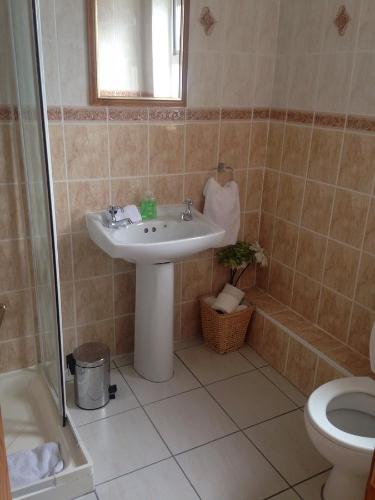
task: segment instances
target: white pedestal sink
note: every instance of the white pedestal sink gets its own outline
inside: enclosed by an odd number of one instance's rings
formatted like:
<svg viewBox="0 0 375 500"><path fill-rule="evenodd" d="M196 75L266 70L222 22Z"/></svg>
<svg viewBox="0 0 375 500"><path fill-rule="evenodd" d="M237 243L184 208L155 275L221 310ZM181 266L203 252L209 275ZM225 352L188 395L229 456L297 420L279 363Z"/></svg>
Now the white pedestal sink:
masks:
<svg viewBox="0 0 375 500"><path fill-rule="evenodd" d="M218 245L224 236L225 231L210 221L201 213L193 209L193 218L190 222L181 220L182 206L158 206L158 218L114 229L105 227L103 223L103 213L90 213L85 216L90 237L101 249L113 258L120 258L136 264L136 299L134 368L142 377L155 382L161 382L173 377L173 323L174 287L174 261Z"/></svg>

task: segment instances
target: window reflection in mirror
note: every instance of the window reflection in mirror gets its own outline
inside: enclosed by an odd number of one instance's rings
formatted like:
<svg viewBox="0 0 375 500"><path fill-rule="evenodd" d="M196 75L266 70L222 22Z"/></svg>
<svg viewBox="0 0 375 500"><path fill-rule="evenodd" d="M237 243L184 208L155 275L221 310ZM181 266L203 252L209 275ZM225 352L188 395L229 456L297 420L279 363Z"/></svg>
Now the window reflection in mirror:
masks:
<svg viewBox="0 0 375 500"><path fill-rule="evenodd" d="M189 0L88 0L90 66L91 102L98 104L114 104L147 102L148 103L180 105L186 102L187 41Z"/></svg>

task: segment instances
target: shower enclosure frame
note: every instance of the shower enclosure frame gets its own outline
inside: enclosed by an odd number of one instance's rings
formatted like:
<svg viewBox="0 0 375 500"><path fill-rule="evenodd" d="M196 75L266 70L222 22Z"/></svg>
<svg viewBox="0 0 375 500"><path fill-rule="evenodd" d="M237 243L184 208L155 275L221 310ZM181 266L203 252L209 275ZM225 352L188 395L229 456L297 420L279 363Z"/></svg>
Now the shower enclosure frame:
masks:
<svg viewBox="0 0 375 500"><path fill-rule="evenodd" d="M31 54L34 77L36 119L39 131L38 144L40 151L40 155L43 178L44 191L46 196L45 200L48 208L47 219L49 247L49 256L52 260L51 273L51 286L54 296L55 318L55 326L56 336L55 341L56 353L57 387L55 387L43 366L43 358L41 362L43 374L62 419L62 426L65 427L67 418L66 409L65 380L63 342L61 311L61 298L56 226L51 161L49 142L47 104L44 83L44 71L40 32L41 34L39 0L27 0L30 17L30 29L32 40ZM28 162L26 155L22 110L22 99L19 82L17 63L17 54L15 43L13 10L16 6L12 1L8 0L8 4L11 20L12 47L14 67L20 131L21 148L27 187L32 181L27 180L30 173L27 168ZM32 217L32 209L30 205L30 196L28 192L28 212ZM35 263L35 255L33 250L34 265Z"/></svg>
<svg viewBox="0 0 375 500"><path fill-rule="evenodd" d="M34 337L32 347L38 355L36 365L2 373L0 377L0 393L7 453L14 453L31 449L51 441L58 443L64 468L61 472L43 478L25 486L13 487L12 492L13 498L43 500L63 500L82 496L94 490L93 463L66 407L65 386L65 377L58 249L47 110L43 61L39 0L4 0L4 9L8 64L4 66L10 104L14 110L12 123L18 143L15 154L18 170L16 177L20 187L19 206L24 208L26 227L22 234L23 263L24 282L30 295L33 293L35 305L27 318L32 324L37 317L37 327L29 326Z"/></svg>
<svg viewBox="0 0 375 500"><path fill-rule="evenodd" d="M51 250L53 265L53 277L55 293L55 297L58 357L59 366L60 398L58 404L62 418L62 425L65 426L67 417L66 412L66 400L65 387L64 364L63 337L61 311L61 297L57 239L54 196L53 193L52 166L49 144L48 121L47 104L42 71L43 65L42 58L41 41L38 33L41 33L39 5L39 0L31 0L32 6L32 13L34 42L37 83L38 88L42 137L43 153L45 167L48 205L49 209L49 224L51 240Z"/></svg>

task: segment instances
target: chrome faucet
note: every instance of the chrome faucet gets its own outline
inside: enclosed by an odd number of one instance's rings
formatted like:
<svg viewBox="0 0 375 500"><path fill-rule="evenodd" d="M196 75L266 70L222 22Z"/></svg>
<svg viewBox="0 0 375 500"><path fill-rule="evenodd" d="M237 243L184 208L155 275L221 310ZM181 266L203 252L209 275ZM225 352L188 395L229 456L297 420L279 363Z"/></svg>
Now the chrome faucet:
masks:
<svg viewBox="0 0 375 500"><path fill-rule="evenodd" d="M130 218L126 218L128 217L122 219L116 220L116 214L117 214L119 210L123 213L123 208L118 206L113 206L111 205L108 209L103 215L103 222L106 227L115 229L132 224L133 224L133 222Z"/></svg>
<svg viewBox="0 0 375 500"><path fill-rule="evenodd" d="M181 211L181 220L186 221L192 221L193 217L192 211L191 210L193 203L191 199L187 199L185 200L184 201L185 209L182 213Z"/></svg>

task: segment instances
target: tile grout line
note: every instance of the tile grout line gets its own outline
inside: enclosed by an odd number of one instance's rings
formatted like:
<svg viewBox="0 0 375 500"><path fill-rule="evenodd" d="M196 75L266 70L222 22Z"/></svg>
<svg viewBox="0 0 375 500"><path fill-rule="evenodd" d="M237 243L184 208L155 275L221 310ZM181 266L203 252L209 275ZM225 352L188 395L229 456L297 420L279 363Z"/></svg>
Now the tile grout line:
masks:
<svg viewBox="0 0 375 500"><path fill-rule="evenodd" d="M295 492L298 498L302 500L303 500L301 496L296 492L294 491L293 487L289 487L291 488L287 488L271 496L265 498L264 500L277 500L277 497L281 494L286 493L290 491L291 491Z"/></svg>
<svg viewBox="0 0 375 500"><path fill-rule="evenodd" d="M108 170L108 194L110 205L114 204L113 203L112 194L112 179L111 177L112 165L111 144L110 137L109 112L109 109L110 108L106 107L106 120L107 142L107 148ZM115 259L112 258L110 262L111 266L111 276L112 306L112 316L113 320L112 331L112 338L114 351L117 353L117 337L116 332L115 309Z"/></svg>
<svg viewBox="0 0 375 500"><path fill-rule="evenodd" d="M73 318L74 340L75 347L78 345L77 314L77 310L76 299L77 295L74 264L74 252L72 230L72 225L70 195L68 180L69 180L68 169L66 131L66 127L63 104L63 95L61 83L61 79L60 56L59 58L61 36L59 36L58 23L57 25L56 2L57 1L53 0L53 21L56 44L56 59L58 79L58 90L60 102L59 106L61 113L61 126L63 145L64 167L66 187L66 197L69 220L69 235L70 261L72 268L72 285L73 307ZM60 235L57 233L57 241ZM60 280L60 288L62 282Z"/></svg>
<svg viewBox="0 0 375 500"><path fill-rule="evenodd" d="M176 458L183 454L238 433L243 434L246 439L250 441L257 450L288 485L290 490L294 488L283 476L278 470L244 432L246 430L271 420L275 420L284 415L298 411L297 404L288 397L296 407L291 410L275 416L242 429L238 425L233 419L216 400L203 384L199 380L187 365L177 356L180 361L201 386L160 400L161 401L178 396L185 393L204 388L206 392L215 402L233 423L237 430L184 451L174 454L172 452L148 414L145 407L157 402L157 401L143 405L140 401L132 388L127 381L124 375L121 371L119 367L115 368L120 375L140 406L94 421L84 424L79 427L110 418L133 410L142 409L150 422L169 452L170 456L121 475L115 477L101 483L96 484L95 487L105 484L138 471L173 458L175 462L199 498L201 498L190 480ZM320 472L315 475L303 480L295 484L300 484L322 473ZM260 371L263 366L245 373L250 373L256 370ZM274 382L270 381L273 385L284 394ZM268 377L261 372L264 377L269 381ZM286 489L278 492L276 495L288 489ZM228 377L229 379L234 377Z"/></svg>
<svg viewBox="0 0 375 500"><path fill-rule="evenodd" d="M295 256L293 266L293 273L291 291L291 304L292 306L295 290L295 286L297 270L298 249L299 245L303 215L303 209L305 201L306 190L308 179L308 172L310 164L312 146L314 130L315 117L319 93L319 82L321 74L322 59L319 55L318 64L314 94L312 116L312 122L309 133L309 141L306 159L305 162L305 173L303 177L303 190L297 225L298 229L297 235ZM319 53L322 50L324 41L323 40L324 36L323 31L320 35L320 48ZM319 301L318 301L316 313L314 319L317 320L319 309ZM287 358L288 360L289 349L289 341L287 352ZM327 6L325 3L324 8L324 13L326 12ZM288 101L287 112L289 111L289 103ZM287 365L287 359L286 361L285 370ZM290 96L288 94L288 100Z"/></svg>
<svg viewBox="0 0 375 500"><path fill-rule="evenodd" d="M230 380L239 376L244 375L257 371L257 369L256 367L252 367L251 369L237 373L233 375L223 378L215 380L216 381L209 382L205 384L202 383L202 387L208 387L217 383L222 382L228 380ZM247 361L248 361L245 357L244 359Z"/></svg>
<svg viewBox="0 0 375 500"><path fill-rule="evenodd" d="M251 364L256 368L254 369L259 369L263 368L270 365L269 364L269 363L264 360L265 364L261 366L257 366L252 362L239 350L237 352L243 357ZM245 342L245 344L243 345L247 346L255 352L256 352L250 345ZM256 354L261 358L262 359L260 355Z"/></svg>
<svg viewBox="0 0 375 500"><path fill-rule="evenodd" d="M342 292L338 291L330 286L311 277L303 272L297 271L297 273L313 282L314 283L323 287L335 294L348 301L352 302L357 305L369 312L373 313L374 311L369 307L360 303L353 298L343 294ZM296 311L290 306L289 306L284 303L282 303L285 307L291 310L295 314L299 316L309 322L313 325L317 325L318 328L326 332L324 328L319 325L319 323L313 321L306 318L300 313ZM292 271L292 268L278 259L274 258L275 262L287 268ZM363 252L364 256L365 255L373 256L367 252ZM327 332L331 337L334 334ZM270 292L265 292L270 295ZM273 299L279 301L279 299Z"/></svg>
<svg viewBox="0 0 375 500"><path fill-rule="evenodd" d="M311 351L315 353L319 358L321 358L337 370L344 374L345 372L347 377L353 375L346 369L331 359L328 355L330 351L325 353L314 346L310 344L304 339L294 332L288 327L280 323L277 319L273 318L271 314L264 311L260 310L260 314L291 337L302 344ZM352 350L349 346L345 345L343 347L347 347ZM333 352L335 349L332 349Z"/></svg>
<svg viewBox="0 0 375 500"><path fill-rule="evenodd" d="M206 391L208 394L227 416L228 417L243 436L250 441L250 442L266 460L281 478L290 486L289 482L287 481L273 465L268 459L255 445L238 425L235 421L221 405L216 399L207 389L204 385L203 387ZM181 360L189 371L195 376L194 374L186 364ZM223 437L217 439L222 439L227 436L221 436Z"/></svg>
<svg viewBox="0 0 375 500"><path fill-rule="evenodd" d="M261 368L258 368L261 372L274 386L278 388L280 392L281 392L299 408L302 407L295 401L282 389L265 373L263 372ZM302 394L306 399L307 401L307 397L284 376L285 375L280 374L283 377L293 386L293 388ZM278 373L271 365L266 365L274 369L279 375L279 371ZM305 406L305 402L302 406L303 407ZM266 367L261 367L264 368Z"/></svg>
<svg viewBox="0 0 375 500"><path fill-rule="evenodd" d="M129 386L131 391L138 402L143 412L149 421L161 440L164 445L170 454L170 458L172 457L174 461L182 472L184 476L191 486L199 499L202 500L201 496L198 493L195 487L188 477L184 470L183 470L181 466L174 456L171 450L163 438L156 426L147 412L139 400L137 396L131 387ZM125 378L121 371L122 370L119 370L121 375L125 381Z"/></svg>
<svg viewBox="0 0 375 500"><path fill-rule="evenodd" d="M332 466L325 469L318 473L314 474L310 476L306 479L298 482L293 485L293 488L302 484L305 482L317 477L321 475L326 473L332 469Z"/></svg>
<svg viewBox="0 0 375 500"><path fill-rule="evenodd" d="M367 228L370 215L371 207L371 201L368 202L364 226L364 229L361 241L361 246L359 252L359 257L356 271L354 279L353 297L351 301L351 305L346 336L345 343L349 344L351 327L352 325L353 313L355 305L358 304L356 300L357 290L359 282L360 273L362 264L363 256L368 254L364 251L364 247L366 238L366 228ZM368 309L365 305L364 309L369 310L370 312L374 312L370 308ZM375 176L372 184L372 188L375 184ZM359 306L363 307L360 303Z"/></svg>
<svg viewBox="0 0 375 500"><path fill-rule="evenodd" d="M99 486L105 485L117 480L118 479L125 477L132 474L148 468L166 461L171 459L172 457L170 456L156 461L144 466L142 466L130 471L123 474L121 474L110 479L95 484L95 489Z"/></svg>
<svg viewBox="0 0 375 500"><path fill-rule="evenodd" d="M281 124L282 130L282 135L280 153L278 163L278 169L274 169L277 171L277 183L275 191L275 212L274 216L276 217L278 209L279 195L281 179L281 170L284 152L285 145L285 141L287 126L287 120L286 122L287 114L286 110L284 118ZM272 263L274 251L275 239L275 224L272 231L272 237L270 254L269 259L269 269L267 279L267 291L269 289L271 278ZM287 85L289 85L289 70L288 73L288 81Z"/></svg>
<svg viewBox="0 0 375 500"><path fill-rule="evenodd" d="M272 421L289 414L297 412L301 409L293 402L295 404L295 408L292 409L284 412L273 417L268 418L259 422L250 425L240 429L244 432L248 430L261 425Z"/></svg>
<svg viewBox="0 0 375 500"><path fill-rule="evenodd" d="M371 190L367 192L347 187L343 185L338 185L336 181L333 183L325 181L312 177L308 177L307 181L317 184L321 186L333 188L337 188L343 191L356 195L361 195L368 198L373 199L375 196ZM270 171L276 174L280 173L285 176L286 176L303 181L306 177L301 175L286 171L282 171L273 167L267 166L265 168ZM340 132L340 144L343 139L345 134L343 131ZM315 130L320 128L312 125L310 126ZM261 170L261 167L256 167L254 169ZM336 162L340 163L340 157ZM295 223L291 222L293 225L299 225ZM59 180L58 182L63 182L65 181ZM283 217L278 216L279 219ZM336 131L338 136L339 132ZM267 211L267 213L271 213ZM340 148L341 151L341 145Z"/></svg>
<svg viewBox="0 0 375 500"><path fill-rule="evenodd" d="M311 233L323 239L323 238L327 240L343 246L346 248L359 252L361 247L357 247L343 241L333 238L327 234L323 233L319 233L319 232L309 227L303 225L299 226L296 223L278 216L267 211L264 211L264 213L272 217L277 221L281 221L287 224ZM375 255L375 254L368 251L363 252L371 255ZM292 268L290 265L283 263L287 267ZM316 278L315 281L319 281ZM370 202L372 200L367 200ZM310 278L313 279L315 278Z"/></svg>

